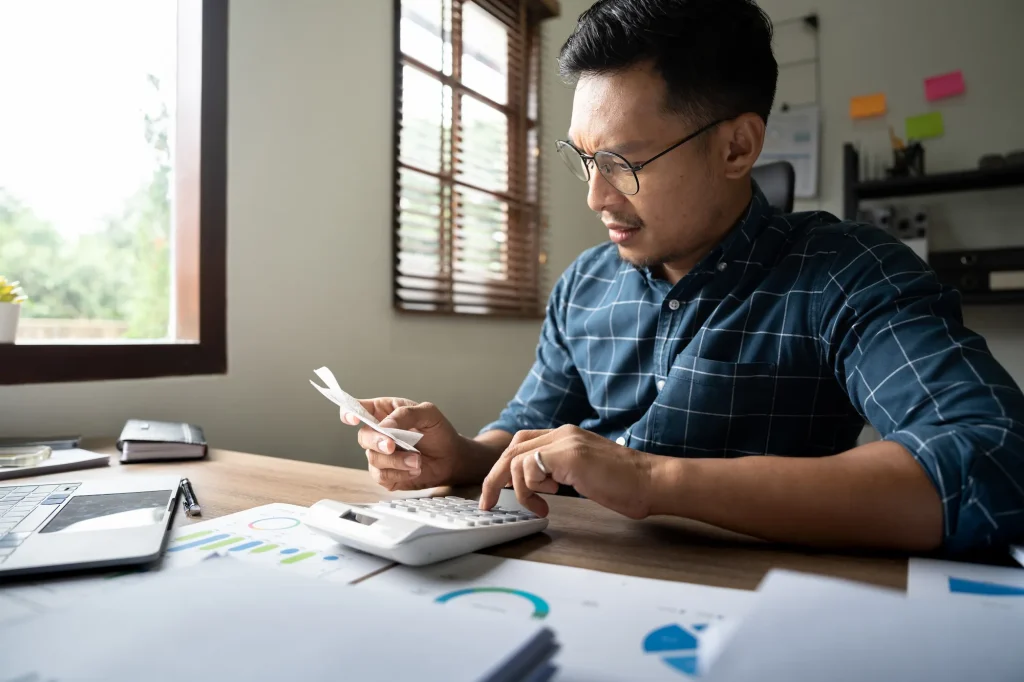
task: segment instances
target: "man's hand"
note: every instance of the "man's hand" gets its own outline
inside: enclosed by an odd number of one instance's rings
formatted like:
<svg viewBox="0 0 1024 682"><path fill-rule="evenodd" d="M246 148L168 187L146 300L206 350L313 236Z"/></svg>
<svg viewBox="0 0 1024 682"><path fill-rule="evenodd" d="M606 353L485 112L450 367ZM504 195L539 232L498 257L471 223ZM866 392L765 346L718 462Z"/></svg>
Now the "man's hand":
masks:
<svg viewBox="0 0 1024 682"><path fill-rule="evenodd" d="M409 399L388 397L360 401L361 405L386 427L420 432L424 435L416 445L418 453L397 449L393 440L364 425L359 430L357 440L366 451L370 473L376 482L389 490L414 490L455 483L459 477L466 441L455 429L435 405L428 403L417 403ZM342 409L341 418L344 423L355 426L361 423L355 416Z"/></svg>
<svg viewBox="0 0 1024 682"><path fill-rule="evenodd" d="M635 519L644 518L649 512L653 456L621 446L602 437L574 426L564 426L554 430L520 431L492 468L484 482L480 503L481 509L490 509L497 502L501 489L512 481L519 502L538 515L547 516L548 504L537 493L556 493L560 483L572 486L582 495L606 507ZM534 456L539 450L544 468L551 474L544 474Z"/></svg>

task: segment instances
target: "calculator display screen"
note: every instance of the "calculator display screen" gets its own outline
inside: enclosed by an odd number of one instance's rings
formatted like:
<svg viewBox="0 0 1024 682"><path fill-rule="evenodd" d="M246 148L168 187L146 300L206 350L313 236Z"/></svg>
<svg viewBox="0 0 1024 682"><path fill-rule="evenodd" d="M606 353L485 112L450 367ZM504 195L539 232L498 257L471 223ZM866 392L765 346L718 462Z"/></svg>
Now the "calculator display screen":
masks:
<svg viewBox="0 0 1024 682"><path fill-rule="evenodd" d="M357 522L367 526L372 525L379 520L375 517L357 513L351 510L349 510L340 516L341 519Z"/></svg>

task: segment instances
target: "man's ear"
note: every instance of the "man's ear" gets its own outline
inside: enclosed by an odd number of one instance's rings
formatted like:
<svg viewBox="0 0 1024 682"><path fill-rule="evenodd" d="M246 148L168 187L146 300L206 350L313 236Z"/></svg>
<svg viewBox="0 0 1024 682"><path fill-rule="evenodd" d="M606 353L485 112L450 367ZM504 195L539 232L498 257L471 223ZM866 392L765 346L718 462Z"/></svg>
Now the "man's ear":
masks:
<svg viewBox="0 0 1024 682"><path fill-rule="evenodd" d="M721 148L723 156L722 160L727 179L739 179L748 174L759 156L763 145L765 133L765 123L759 115L752 113L746 113L722 124L722 132L724 143Z"/></svg>

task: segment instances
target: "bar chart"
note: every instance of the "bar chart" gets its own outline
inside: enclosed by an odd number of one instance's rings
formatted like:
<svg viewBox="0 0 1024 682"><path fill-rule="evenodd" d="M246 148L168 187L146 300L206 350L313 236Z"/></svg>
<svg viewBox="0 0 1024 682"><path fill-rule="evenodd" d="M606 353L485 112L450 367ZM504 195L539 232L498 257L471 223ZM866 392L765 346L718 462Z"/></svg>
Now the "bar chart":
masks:
<svg viewBox="0 0 1024 682"><path fill-rule="evenodd" d="M184 527L172 536L165 556L173 562L190 563L215 554L273 566L313 577L350 582L389 565L387 561L346 548L306 528L303 521L307 509L293 505L272 504Z"/></svg>

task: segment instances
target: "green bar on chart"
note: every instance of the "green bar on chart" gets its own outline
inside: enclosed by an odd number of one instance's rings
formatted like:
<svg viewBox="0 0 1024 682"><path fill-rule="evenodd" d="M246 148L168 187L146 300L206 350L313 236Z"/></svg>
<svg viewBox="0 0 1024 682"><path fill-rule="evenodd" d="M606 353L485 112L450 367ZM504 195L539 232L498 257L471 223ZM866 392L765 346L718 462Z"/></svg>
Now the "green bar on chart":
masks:
<svg viewBox="0 0 1024 682"><path fill-rule="evenodd" d="M249 553L261 553L270 551L280 546L276 544L267 544L254 549Z"/></svg>
<svg viewBox="0 0 1024 682"><path fill-rule="evenodd" d="M293 564L301 561L308 558L316 555L316 552L309 551L297 554L285 559L280 562L282 564Z"/></svg>
<svg viewBox="0 0 1024 682"><path fill-rule="evenodd" d="M211 530L206 530L174 538L174 541L177 542L187 541L192 539L199 538L209 535L214 532Z"/></svg>
<svg viewBox="0 0 1024 682"><path fill-rule="evenodd" d="M199 548L201 550L209 550L216 549L237 543L246 539L242 537L232 537L215 543L204 545Z"/></svg>

